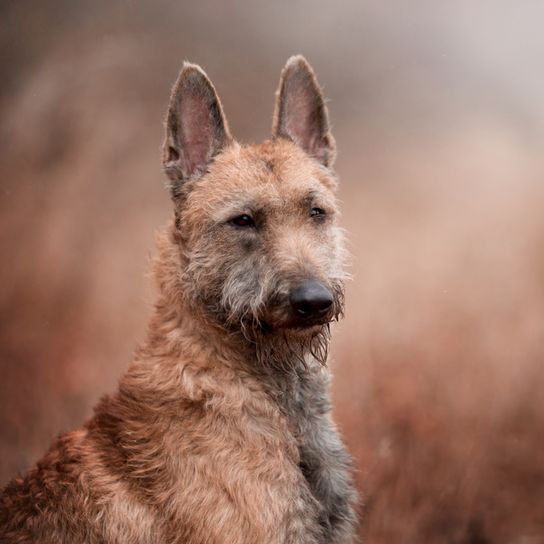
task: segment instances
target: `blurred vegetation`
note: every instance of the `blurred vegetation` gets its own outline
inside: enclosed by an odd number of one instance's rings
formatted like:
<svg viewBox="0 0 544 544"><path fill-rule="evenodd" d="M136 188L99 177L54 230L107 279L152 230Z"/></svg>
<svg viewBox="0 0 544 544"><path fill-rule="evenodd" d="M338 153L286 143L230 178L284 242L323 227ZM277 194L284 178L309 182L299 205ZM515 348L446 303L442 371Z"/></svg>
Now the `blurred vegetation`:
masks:
<svg viewBox="0 0 544 544"><path fill-rule="evenodd" d="M159 164L163 120L169 91L184 58L204 66L221 96L234 133L242 141L259 141L269 134L274 90L285 58L299 52L308 56L325 88L340 152L338 160L345 226L349 233L353 277L347 292L347 317L334 333L335 415L354 455L362 501L361 535L370 543L533 544L544 542L544 397L540 394L544 364L544 69L543 3L535 2L436 2L419 0L394 4L368 0L333 3L306 0L269 2L81 1L4 1L0 7L0 114L0 482L33 464L57 432L79 426L101 394L113 389L144 331L153 294L146 275L155 230L166 222L171 210Z"/></svg>

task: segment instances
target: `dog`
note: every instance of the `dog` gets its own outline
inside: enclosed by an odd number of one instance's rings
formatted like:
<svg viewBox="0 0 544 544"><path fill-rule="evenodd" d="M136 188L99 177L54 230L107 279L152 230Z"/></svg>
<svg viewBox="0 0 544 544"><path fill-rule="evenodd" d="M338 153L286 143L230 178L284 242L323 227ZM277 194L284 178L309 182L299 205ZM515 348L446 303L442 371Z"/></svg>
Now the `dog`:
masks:
<svg viewBox="0 0 544 544"><path fill-rule="evenodd" d="M282 72L276 97L272 138L258 145L241 145L233 139L215 88L201 68L185 62L172 92L166 120L166 135L162 160L174 206L173 218L161 236L154 269L159 293L146 338L114 394L103 397L82 429L61 435L32 470L7 484L0 499L0 539L1 543L250 544L320 544L353 542L356 496L351 479L351 461L330 417L328 355L330 323L343 314L344 253L335 194L338 180L332 169L336 151L324 98L312 68L301 55L290 58Z"/></svg>

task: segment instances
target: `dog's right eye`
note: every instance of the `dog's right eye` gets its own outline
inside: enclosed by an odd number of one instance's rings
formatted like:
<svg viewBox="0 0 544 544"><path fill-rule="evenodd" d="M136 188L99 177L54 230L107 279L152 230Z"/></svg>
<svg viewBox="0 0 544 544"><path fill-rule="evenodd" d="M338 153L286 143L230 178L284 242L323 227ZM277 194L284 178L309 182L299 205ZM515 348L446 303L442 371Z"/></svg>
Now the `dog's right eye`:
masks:
<svg viewBox="0 0 544 544"><path fill-rule="evenodd" d="M254 227L255 223L251 216L250 216L246 214L241 215L233 218L229 221L234 225L240 227Z"/></svg>

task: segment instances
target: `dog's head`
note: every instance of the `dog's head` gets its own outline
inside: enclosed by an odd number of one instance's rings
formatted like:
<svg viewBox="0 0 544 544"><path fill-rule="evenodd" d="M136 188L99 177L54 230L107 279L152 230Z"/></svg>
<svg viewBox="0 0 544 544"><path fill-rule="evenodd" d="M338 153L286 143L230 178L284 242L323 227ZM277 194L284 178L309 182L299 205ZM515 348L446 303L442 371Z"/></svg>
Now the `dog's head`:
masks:
<svg viewBox="0 0 544 544"><path fill-rule="evenodd" d="M343 253L342 234L337 225L336 178L331 168L335 154L335 147L322 94L312 69L302 56L290 58L282 73L276 99L272 138L260 145L240 146L231 136L221 103L211 82L198 66L185 64L173 89L166 125L167 131L162 163L170 181L175 208L176 226L181 253L180 287L184 297L194 312L204 312L207 318L231 330L239 330L252 339L278 335L292 339L313 338L327 330L329 321L338 318L343 309Z"/></svg>

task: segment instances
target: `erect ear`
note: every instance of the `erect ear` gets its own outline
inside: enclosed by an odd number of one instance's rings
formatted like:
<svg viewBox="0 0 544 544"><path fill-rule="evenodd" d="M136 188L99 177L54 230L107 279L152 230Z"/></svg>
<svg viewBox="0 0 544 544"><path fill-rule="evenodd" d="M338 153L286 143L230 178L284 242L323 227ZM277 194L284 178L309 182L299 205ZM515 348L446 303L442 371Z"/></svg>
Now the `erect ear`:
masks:
<svg viewBox="0 0 544 544"><path fill-rule="evenodd" d="M204 173L208 164L216 154L229 144L232 140L219 98L210 80L199 66L185 62L172 92L166 122L166 137L163 149L163 166L166 173L173 182L194 178Z"/></svg>
<svg viewBox="0 0 544 544"><path fill-rule="evenodd" d="M303 56L298 55L290 58L287 62L281 74L279 87L276 94L276 99L273 124L273 136L286 138L291 140L324 165L329 166L334 162L335 154L335 142L330 130L327 110L322 93L314 72L309 64Z"/></svg>

